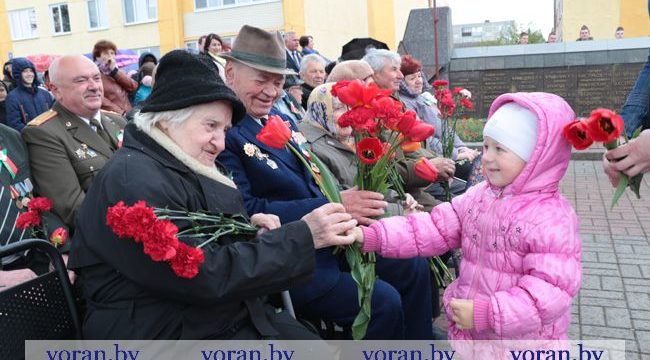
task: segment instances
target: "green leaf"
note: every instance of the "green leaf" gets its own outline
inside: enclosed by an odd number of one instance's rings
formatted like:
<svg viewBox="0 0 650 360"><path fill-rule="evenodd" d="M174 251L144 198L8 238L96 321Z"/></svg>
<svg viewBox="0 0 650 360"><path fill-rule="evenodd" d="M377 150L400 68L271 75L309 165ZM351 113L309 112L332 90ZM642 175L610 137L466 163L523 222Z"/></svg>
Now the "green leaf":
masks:
<svg viewBox="0 0 650 360"><path fill-rule="evenodd" d="M640 173L631 178L629 182L629 186L638 199L640 199L641 198L640 193L640 187L643 177L643 173Z"/></svg>
<svg viewBox="0 0 650 360"><path fill-rule="evenodd" d="M621 174L621 177L618 185L613 196L611 204L610 209L613 209L624 192L626 188L628 185L629 180L626 174Z"/></svg>
<svg viewBox="0 0 650 360"><path fill-rule="evenodd" d="M638 137L641 132L643 128L643 126L639 126L633 133L631 138L633 139L637 137Z"/></svg>
<svg viewBox="0 0 650 360"><path fill-rule="evenodd" d="M342 203L341 196L337 185L338 183L332 173L326 165L310 150L308 150L313 162L319 169L322 181L323 190L328 196L333 201L337 203Z"/></svg>

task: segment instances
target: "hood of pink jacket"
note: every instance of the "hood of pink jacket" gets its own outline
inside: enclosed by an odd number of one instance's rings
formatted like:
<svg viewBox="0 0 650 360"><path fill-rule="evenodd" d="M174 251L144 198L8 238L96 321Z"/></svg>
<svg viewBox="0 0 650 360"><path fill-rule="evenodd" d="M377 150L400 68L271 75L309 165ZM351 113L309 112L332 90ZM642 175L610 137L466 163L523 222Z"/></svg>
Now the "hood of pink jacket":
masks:
<svg viewBox="0 0 650 360"><path fill-rule="evenodd" d="M559 184L567 169L571 154L571 146L563 137L562 130L566 124L574 120L576 115L563 98L553 94L552 93L510 93L499 96L490 107L488 121L497 109L509 102L514 102L530 110L538 117L538 132L536 144L531 158L515 181L503 189L505 194L518 194L532 192L553 192L558 190Z"/></svg>

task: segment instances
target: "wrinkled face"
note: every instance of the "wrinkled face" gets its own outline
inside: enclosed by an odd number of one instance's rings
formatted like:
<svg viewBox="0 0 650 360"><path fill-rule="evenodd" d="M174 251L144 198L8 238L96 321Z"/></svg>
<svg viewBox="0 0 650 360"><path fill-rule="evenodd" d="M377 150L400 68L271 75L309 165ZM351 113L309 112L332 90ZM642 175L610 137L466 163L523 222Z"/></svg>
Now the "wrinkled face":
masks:
<svg viewBox="0 0 650 360"><path fill-rule="evenodd" d="M267 72L255 69L245 65L228 62L226 68L226 80L228 85L236 94L243 103L248 113L252 116L258 118L268 115L274 103L282 94L282 90L284 82L284 75Z"/></svg>
<svg viewBox="0 0 650 360"><path fill-rule="evenodd" d="M300 86L293 86L288 89L287 88L287 93L293 97L298 103L302 103L302 98L303 94L302 89Z"/></svg>
<svg viewBox="0 0 650 360"><path fill-rule="evenodd" d="M291 51L295 51L299 46L299 39L295 33L288 33L286 34L285 35L285 45L287 49Z"/></svg>
<svg viewBox="0 0 650 360"><path fill-rule="evenodd" d="M400 82L404 77L400 70L400 63L393 62L389 59L384 59L384 67L380 71L376 72L373 77L376 84L381 88L385 89L389 89L393 91L398 91Z"/></svg>
<svg viewBox="0 0 650 360"><path fill-rule="evenodd" d="M26 68L21 72L22 82L28 87L32 85L34 81L35 76L34 71L30 68Z"/></svg>
<svg viewBox="0 0 650 360"><path fill-rule="evenodd" d="M522 36L521 36L520 40L520 44L528 44L529 39L528 35L524 35Z"/></svg>
<svg viewBox="0 0 650 360"><path fill-rule="evenodd" d="M7 94L7 92L4 86L0 86L0 101L5 101Z"/></svg>
<svg viewBox="0 0 650 360"><path fill-rule="evenodd" d="M229 102L223 101L218 101L209 103L197 105L192 107L192 113L188 119L179 124L175 124L163 121L159 126L169 137L173 141L187 154L205 166L213 167L217 156L225 149L225 135L227 131L231 126L232 108Z"/></svg>
<svg viewBox="0 0 650 360"><path fill-rule="evenodd" d="M580 30L580 38L584 40L586 40L590 37L590 33L589 29L582 29L584 30Z"/></svg>
<svg viewBox="0 0 650 360"><path fill-rule="evenodd" d="M557 42L557 35L555 34L550 34L548 38L548 42L550 43L554 43Z"/></svg>
<svg viewBox="0 0 650 360"><path fill-rule="evenodd" d="M102 63L106 64L109 60L110 59L114 59L116 54L115 55L115 51L113 49L110 49L102 51L99 58Z"/></svg>
<svg viewBox="0 0 650 360"><path fill-rule="evenodd" d="M222 52L222 44L216 39L212 39L212 40L209 46L209 52L215 55L220 54L218 53Z"/></svg>
<svg viewBox="0 0 650 360"><path fill-rule="evenodd" d="M50 87L57 101L70 111L80 116L87 118L93 117L101 107L103 94L103 87L99 70L96 64L82 56L78 56L61 59L56 77L51 79L55 82L51 82Z"/></svg>
<svg viewBox="0 0 650 360"><path fill-rule="evenodd" d="M314 88L319 85L323 84L326 76L326 73L323 64L318 61L311 61L306 64L306 69L300 73L300 76L303 81Z"/></svg>
<svg viewBox="0 0 650 360"><path fill-rule="evenodd" d="M623 39L624 37L624 30L619 30L615 32L615 38L618 39Z"/></svg>
<svg viewBox="0 0 650 360"><path fill-rule="evenodd" d="M351 126L345 127L343 128L338 125L338 120L348 109L347 107L335 98L333 100L333 116L336 126L337 131L336 136L339 141L343 143L350 142L352 139L352 134L353 130Z"/></svg>
<svg viewBox="0 0 650 360"><path fill-rule="evenodd" d="M423 85L423 80L421 74L422 73L418 71L418 72L405 76L404 79L408 87L412 92L416 94L420 94L422 93Z"/></svg>
<svg viewBox="0 0 650 360"><path fill-rule="evenodd" d="M486 136L484 140L482 160L483 173L488 180L490 184L499 187L505 187L513 182L525 167L526 162L517 155L501 144L493 139Z"/></svg>

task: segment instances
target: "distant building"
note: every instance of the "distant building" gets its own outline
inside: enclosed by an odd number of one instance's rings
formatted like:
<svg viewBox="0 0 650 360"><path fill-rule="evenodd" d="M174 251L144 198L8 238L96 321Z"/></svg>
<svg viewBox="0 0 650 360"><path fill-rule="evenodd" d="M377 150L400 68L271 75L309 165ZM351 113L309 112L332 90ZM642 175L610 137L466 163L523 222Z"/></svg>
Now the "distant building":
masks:
<svg viewBox="0 0 650 360"><path fill-rule="evenodd" d="M385 43L393 50L403 35L410 9L430 7L430 1L424 0L227 0L0 0L0 61L4 62L10 55L17 56L44 54L89 53L95 42L101 39L108 39L116 43L119 48L153 52L158 56L176 48L196 48L197 38L211 32L219 34L225 41L231 42L242 25L247 24L268 30L295 31L300 35L306 34L314 37L316 49L329 58L334 59L340 55L342 45L354 38L372 37Z"/></svg>
<svg viewBox="0 0 650 360"><path fill-rule="evenodd" d="M484 23L477 23L453 25L453 42L455 47L468 47L477 46L479 43L489 41L496 41L502 33L512 27L516 28L516 24L514 20L506 21L500 21L492 22L487 19Z"/></svg>
<svg viewBox="0 0 650 360"><path fill-rule="evenodd" d="M615 29L620 26L625 28L625 38L643 37L650 36L650 20L648 16L648 0L554 0L555 17L554 21L557 37L566 42L575 41L579 36L580 29L583 24L589 27L591 36L596 40L609 40L614 39Z"/></svg>

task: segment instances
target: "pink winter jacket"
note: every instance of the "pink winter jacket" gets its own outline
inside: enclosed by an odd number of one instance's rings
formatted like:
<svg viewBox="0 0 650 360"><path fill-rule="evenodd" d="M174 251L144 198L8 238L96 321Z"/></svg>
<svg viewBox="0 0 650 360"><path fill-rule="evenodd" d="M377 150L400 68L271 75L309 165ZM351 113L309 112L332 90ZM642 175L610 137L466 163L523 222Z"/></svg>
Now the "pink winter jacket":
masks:
<svg viewBox="0 0 650 360"><path fill-rule="evenodd" d="M451 249L462 248L463 255L459 277L444 292L444 303L449 323L449 338L454 340L527 339L566 339L570 324L572 299L579 291L581 280L581 246L577 217L572 207L559 191L559 183L566 171L570 158L570 146L562 136L563 126L574 119L574 113L566 102L556 95L543 93L517 93L501 95L491 106L490 117L501 105L513 101L533 111L538 117L538 137L531 159L513 183L503 188L493 187L486 181L471 188L464 194L434 208L432 212L383 219L364 229L364 251L376 251L385 257L404 258L440 255ZM474 299L474 330L459 330L451 320L452 312L449 303L452 298Z"/></svg>

